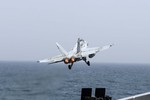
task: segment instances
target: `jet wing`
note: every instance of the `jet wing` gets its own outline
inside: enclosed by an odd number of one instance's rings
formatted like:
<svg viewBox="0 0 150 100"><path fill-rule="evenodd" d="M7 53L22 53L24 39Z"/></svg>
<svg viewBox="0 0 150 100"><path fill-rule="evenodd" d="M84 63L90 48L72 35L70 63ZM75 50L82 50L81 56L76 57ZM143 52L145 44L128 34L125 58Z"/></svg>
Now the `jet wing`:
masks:
<svg viewBox="0 0 150 100"><path fill-rule="evenodd" d="M64 55L58 55L50 58L37 61L37 62L42 63L47 63L51 64L61 62L67 57Z"/></svg>
<svg viewBox="0 0 150 100"><path fill-rule="evenodd" d="M99 51L107 50L108 49L114 45L112 43L111 45L107 45L99 48Z"/></svg>
<svg viewBox="0 0 150 100"><path fill-rule="evenodd" d="M107 46L99 47L91 48L87 48L83 50L82 50L81 54L83 58L84 57L89 56L90 58L94 57L97 52L101 51L106 50L113 46L114 45L105 45Z"/></svg>

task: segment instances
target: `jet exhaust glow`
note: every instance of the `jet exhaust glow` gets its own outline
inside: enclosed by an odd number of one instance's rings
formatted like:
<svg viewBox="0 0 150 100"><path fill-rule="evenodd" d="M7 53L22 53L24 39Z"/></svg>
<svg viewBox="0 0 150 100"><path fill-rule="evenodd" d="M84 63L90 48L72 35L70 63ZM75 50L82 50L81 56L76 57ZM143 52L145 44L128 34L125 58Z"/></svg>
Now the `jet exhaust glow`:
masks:
<svg viewBox="0 0 150 100"><path fill-rule="evenodd" d="M67 64L69 63L69 58L65 58L64 63Z"/></svg>
<svg viewBox="0 0 150 100"><path fill-rule="evenodd" d="M70 63L74 63L76 61L74 57L69 58L71 59L67 58L65 58L64 63L66 64Z"/></svg>
<svg viewBox="0 0 150 100"><path fill-rule="evenodd" d="M72 63L75 62L75 58L73 57L72 56L70 60Z"/></svg>

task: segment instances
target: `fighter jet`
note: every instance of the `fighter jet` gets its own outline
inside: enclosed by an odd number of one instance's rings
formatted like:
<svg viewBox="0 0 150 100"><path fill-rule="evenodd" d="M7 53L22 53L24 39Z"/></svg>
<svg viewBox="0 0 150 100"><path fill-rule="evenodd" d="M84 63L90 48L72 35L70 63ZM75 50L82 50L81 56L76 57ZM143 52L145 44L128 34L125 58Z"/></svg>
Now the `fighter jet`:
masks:
<svg viewBox="0 0 150 100"><path fill-rule="evenodd" d="M39 63L46 63L51 64L61 62L63 62L68 65L68 67L70 70L75 62L83 60L88 66L90 66L90 62L89 59L94 57L96 54L97 53L100 51L102 51L108 49L113 46L113 44L104 46L102 47L98 47L88 48L88 44L85 40L78 38L78 39L74 47L71 51L67 52L61 45L56 42L56 44L58 48L61 53L61 54L50 58L37 61Z"/></svg>

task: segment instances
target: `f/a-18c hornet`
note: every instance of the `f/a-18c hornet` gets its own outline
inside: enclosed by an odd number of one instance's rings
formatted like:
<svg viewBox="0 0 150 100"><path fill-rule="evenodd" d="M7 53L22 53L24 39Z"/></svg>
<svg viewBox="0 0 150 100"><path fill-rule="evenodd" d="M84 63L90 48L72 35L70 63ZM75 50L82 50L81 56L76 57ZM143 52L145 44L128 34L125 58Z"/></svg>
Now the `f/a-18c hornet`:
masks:
<svg viewBox="0 0 150 100"><path fill-rule="evenodd" d="M56 44L58 48L61 53L61 54L47 59L36 61L39 63L46 63L51 64L61 62L65 62L63 63L68 64L68 67L70 70L75 62L83 60L89 67L90 65L90 63L89 58L93 58L96 54L97 52L102 51L108 49L114 45L110 44L112 45L107 45L102 47L98 47L88 48L88 43L82 39L78 38L77 42L72 50L68 52L59 44L56 41Z"/></svg>

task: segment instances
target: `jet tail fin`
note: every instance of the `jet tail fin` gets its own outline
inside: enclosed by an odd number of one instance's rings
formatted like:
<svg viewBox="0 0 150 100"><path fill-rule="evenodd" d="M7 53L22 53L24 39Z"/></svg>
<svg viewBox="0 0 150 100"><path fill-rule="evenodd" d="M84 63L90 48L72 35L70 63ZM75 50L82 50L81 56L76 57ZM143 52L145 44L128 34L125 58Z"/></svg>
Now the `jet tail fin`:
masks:
<svg viewBox="0 0 150 100"><path fill-rule="evenodd" d="M56 44L60 52L64 55L68 55L67 51L59 44L56 42Z"/></svg>
<svg viewBox="0 0 150 100"><path fill-rule="evenodd" d="M81 50L80 43L80 38L78 38L77 45L77 52L78 54Z"/></svg>

